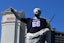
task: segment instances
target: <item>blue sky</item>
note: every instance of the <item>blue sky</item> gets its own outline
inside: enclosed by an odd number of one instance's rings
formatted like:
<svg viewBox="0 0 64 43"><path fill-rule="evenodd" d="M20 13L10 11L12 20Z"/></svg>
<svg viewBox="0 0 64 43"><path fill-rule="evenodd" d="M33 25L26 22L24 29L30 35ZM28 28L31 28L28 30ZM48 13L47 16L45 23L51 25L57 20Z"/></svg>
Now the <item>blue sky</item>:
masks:
<svg viewBox="0 0 64 43"><path fill-rule="evenodd" d="M10 7L12 7L18 10L19 11L23 10L25 12L25 16L28 17L32 18L34 16L33 13L33 9L37 7L41 8L42 12L41 16L44 17L49 18L47 19L51 19L54 14L55 16L51 23L50 22L51 26L52 27L56 28L56 31L59 31L64 32L64 0L0 0L0 11L1 12L2 12ZM1 24L2 14L0 13L0 34L1 36Z"/></svg>

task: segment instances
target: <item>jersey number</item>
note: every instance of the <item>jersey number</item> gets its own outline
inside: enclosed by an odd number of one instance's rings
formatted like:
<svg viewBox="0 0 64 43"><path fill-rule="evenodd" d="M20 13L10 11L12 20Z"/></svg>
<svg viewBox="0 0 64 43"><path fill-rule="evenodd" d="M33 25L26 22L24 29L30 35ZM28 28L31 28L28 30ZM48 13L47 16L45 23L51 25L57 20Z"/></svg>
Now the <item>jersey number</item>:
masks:
<svg viewBox="0 0 64 43"><path fill-rule="evenodd" d="M32 23L32 27L40 27L40 21L38 19L37 21L33 21Z"/></svg>

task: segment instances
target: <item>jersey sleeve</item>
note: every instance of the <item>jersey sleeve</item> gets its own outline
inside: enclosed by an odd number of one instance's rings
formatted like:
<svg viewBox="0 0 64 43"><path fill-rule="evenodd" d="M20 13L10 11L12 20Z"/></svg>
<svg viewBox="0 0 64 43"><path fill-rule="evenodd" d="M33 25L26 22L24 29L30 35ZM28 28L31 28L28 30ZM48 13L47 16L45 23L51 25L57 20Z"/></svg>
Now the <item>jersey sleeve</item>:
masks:
<svg viewBox="0 0 64 43"><path fill-rule="evenodd" d="M30 18L22 18L19 20L27 24L29 22Z"/></svg>

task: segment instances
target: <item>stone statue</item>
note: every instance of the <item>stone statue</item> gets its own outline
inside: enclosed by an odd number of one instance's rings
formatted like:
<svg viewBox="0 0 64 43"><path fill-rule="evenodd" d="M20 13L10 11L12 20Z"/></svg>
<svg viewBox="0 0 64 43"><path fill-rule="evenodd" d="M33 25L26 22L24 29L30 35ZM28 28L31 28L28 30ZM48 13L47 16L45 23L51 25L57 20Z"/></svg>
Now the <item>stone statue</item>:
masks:
<svg viewBox="0 0 64 43"><path fill-rule="evenodd" d="M22 18L17 12L17 11L12 8L10 8L12 13L16 16L16 18L23 22L27 24L27 30L26 39L26 43L50 43L50 39L51 41L50 36L50 24L48 19L44 18L43 18L39 15L41 15L41 9L39 8L35 8L33 12L34 12L34 18Z"/></svg>

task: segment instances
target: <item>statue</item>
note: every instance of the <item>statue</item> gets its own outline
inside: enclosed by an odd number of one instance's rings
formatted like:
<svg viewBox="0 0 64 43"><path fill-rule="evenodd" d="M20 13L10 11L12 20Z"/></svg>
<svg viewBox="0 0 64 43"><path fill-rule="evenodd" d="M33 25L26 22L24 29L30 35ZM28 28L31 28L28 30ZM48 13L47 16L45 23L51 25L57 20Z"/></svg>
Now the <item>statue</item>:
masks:
<svg viewBox="0 0 64 43"><path fill-rule="evenodd" d="M17 19L19 19L21 21L27 24L27 34L26 34L26 43L45 43L46 42L46 43L50 43L50 41L51 39L50 39L50 25L48 19L42 18L40 16L41 15L41 9L40 8L36 8L34 9L34 15L36 16L34 18L23 18L17 12L17 11L12 8L10 8L12 13L16 16ZM45 37L45 38L44 38ZM45 39L45 40L44 40Z"/></svg>

